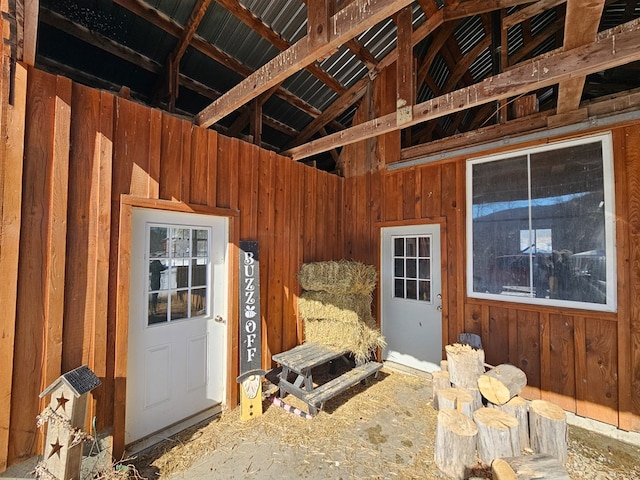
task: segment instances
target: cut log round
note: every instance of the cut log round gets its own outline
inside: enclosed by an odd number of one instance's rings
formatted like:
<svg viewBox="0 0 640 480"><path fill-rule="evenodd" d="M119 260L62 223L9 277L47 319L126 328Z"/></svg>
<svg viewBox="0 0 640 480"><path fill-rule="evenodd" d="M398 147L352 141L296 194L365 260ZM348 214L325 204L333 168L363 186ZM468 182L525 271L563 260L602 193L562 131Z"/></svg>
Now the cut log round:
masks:
<svg viewBox="0 0 640 480"><path fill-rule="evenodd" d="M443 371L447 372L448 370L448 361L446 360L442 360L441 359L440 364L441 371Z"/></svg>
<svg viewBox="0 0 640 480"><path fill-rule="evenodd" d="M451 388L449 377L449 373L446 371L437 371L432 373L432 393L433 405L436 410L439 410L440 408L437 402L437 392L443 389Z"/></svg>
<svg viewBox="0 0 640 480"><path fill-rule="evenodd" d="M484 350L480 349L478 350L474 349L468 345L454 344L445 347L451 383L456 387L467 388L476 388L478 377L484 373Z"/></svg>
<svg viewBox="0 0 640 480"><path fill-rule="evenodd" d="M497 405L494 407L514 416L518 420L519 426L519 431L520 445L523 450L530 447L529 432L528 405L527 401L523 398L519 396L515 396L503 405Z"/></svg>
<svg viewBox="0 0 640 480"><path fill-rule="evenodd" d="M527 383L526 374L519 368L509 364L503 364L494 368L479 376L477 381L477 385L484 397L490 402L496 405L501 405L507 402L512 398L522 392Z"/></svg>
<svg viewBox="0 0 640 480"><path fill-rule="evenodd" d="M493 480L518 480L516 473L504 459L498 458L493 461L491 465L492 469L492 476Z"/></svg>
<svg viewBox="0 0 640 480"><path fill-rule="evenodd" d="M483 407L474 412L473 417L478 427L478 455L481 462L486 465L490 465L494 459L504 457L511 457L520 455L520 445L518 431L518 420L511 415L496 409Z"/></svg>
<svg viewBox="0 0 640 480"><path fill-rule="evenodd" d="M562 408L555 404L544 400L533 400L529 406L529 423L531 447L535 453L544 453L552 456L559 460L562 464L566 463L567 458L568 438L566 415Z"/></svg>
<svg viewBox="0 0 640 480"><path fill-rule="evenodd" d="M456 479L464 479L466 471L475 465L476 440L478 429L475 423L461 412L449 409L440 411L437 418L436 441L434 454L436 466L444 473Z"/></svg>
<svg viewBox="0 0 640 480"><path fill-rule="evenodd" d="M463 389L457 388L440 389L437 394L437 402L439 410L452 409L460 411L470 418L472 419L474 403L474 399L472 395Z"/></svg>
<svg viewBox="0 0 640 480"><path fill-rule="evenodd" d="M566 470L556 458L543 454L535 454L494 460L492 467L493 480L571 480Z"/></svg>

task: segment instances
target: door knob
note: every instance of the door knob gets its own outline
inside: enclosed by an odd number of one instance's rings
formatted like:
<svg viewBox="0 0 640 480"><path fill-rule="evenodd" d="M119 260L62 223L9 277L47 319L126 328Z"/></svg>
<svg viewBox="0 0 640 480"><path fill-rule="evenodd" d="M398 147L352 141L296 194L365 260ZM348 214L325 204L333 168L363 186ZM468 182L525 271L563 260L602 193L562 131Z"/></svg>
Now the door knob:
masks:
<svg viewBox="0 0 640 480"><path fill-rule="evenodd" d="M438 312L442 312L443 310L443 309L442 305L439 305L436 307Z"/></svg>
<svg viewBox="0 0 640 480"><path fill-rule="evenodd" d="M225 323L225 321L220 315L216 315L218 316L215 316L214 321L218 323Z"/></svg>

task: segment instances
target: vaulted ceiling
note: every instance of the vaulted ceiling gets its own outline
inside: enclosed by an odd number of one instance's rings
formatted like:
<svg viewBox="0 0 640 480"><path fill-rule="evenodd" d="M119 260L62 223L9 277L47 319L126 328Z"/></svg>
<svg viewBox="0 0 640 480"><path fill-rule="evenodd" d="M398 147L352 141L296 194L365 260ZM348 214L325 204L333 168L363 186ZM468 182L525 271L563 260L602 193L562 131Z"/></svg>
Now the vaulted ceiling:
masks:
<svg viewBox="0 0 640 480"><path fill-rule="evenodd" d="M314 161L319 168L333 170L342 145L383 131L402 130L402 147L411 147L540 111L571 115L584 102L595 98L618 95L640 87L640 32L638 25L640 2L599 0L206 0L39 0L36 66L95 87L113 90L150 105L171 111L230 136L243 138L299 160ZM395 62L399 80L397 87L398 112L355 129L353 115L373 78ZM534 58L551 77L525 81L532 64ZM607 55L599 45L614 36L628 47L609 47L615 54Z"/></svg>

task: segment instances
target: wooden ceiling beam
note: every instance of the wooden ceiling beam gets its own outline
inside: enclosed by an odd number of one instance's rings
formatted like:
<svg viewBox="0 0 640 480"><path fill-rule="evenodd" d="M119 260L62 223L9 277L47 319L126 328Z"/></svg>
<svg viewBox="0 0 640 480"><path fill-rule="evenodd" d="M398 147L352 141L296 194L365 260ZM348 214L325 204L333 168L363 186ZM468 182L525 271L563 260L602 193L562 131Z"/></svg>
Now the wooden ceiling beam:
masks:
<svg viewBox="0 0 640 480"><path fill-rule="evenodd" d="M502 28L507 29L543 12L566 2L568 0L539 0L539 1L521 9L514 13L503 18L502 23Z"/></svg>
<svg viewBox="0 0 640 480"><path fill-rule="evenodd" d="M142 0L113 0L114 3L131 12L160 29L177 38L181 36L183 27L165 14L154 8ZM197 34L192 37L191 46L204 55L214 60L228 68L235 73L243 77L247 77L254 71L223 52ZM281 87L276 94L281 98L313 118L321 114L322 112L287 90ZM333 127L337 129L341 129L345 127L334 121Z"/></svg>
<svg viewBox="0 0 640 480"><path fill-rule="evenodd" d="M165 65L168 95L169 99L169 108L172 112L175 108L175 102L178 95L180 63L182 57L186 51L212 0L197 0L179 39L176 46L169 56Z"/></svg>
<svg viewBox="0 0 640 480"><path fill-rule="evenodd" d="M395 112L352 127L345 130L291 149L282 154L291 156L296 161L328 150L387 133L459 111L552 85L565 80L640 60L640 19L600 33L595 42L570 50L557 51L537 57L500 74L488 78L476 84L443 95L415 106L413 120L408 124L397 126Z"/></svg>
<svg viewBox="0 0 640 480"><path fill-rule="evenodd" d="M397 26L397 41L398 59L396 63L396 101L397 123L401 124L411 120L413 111L412 107L415 102L415 90L413 68L414 63L413 58L413 47L411 41L413 28L412 24L413 18L412 6L403 8L395 17L395 21Z"/></svg>
<svg viewBox="0 0 640 480"><path fill-rule="evenodd" d="M564 34L564 50L570 50L591 43L596 37L605 2L605 0L593 0L586 2L582 0L568 0ZM585 76L564 80L560 83L558 91L557 113L562 114L576 110L579 106L585 84Z"/></svg>
<svg viewBox="0 0 640 480"><path fill-rule="evenodd" d="M236 0L217 0L215 1L250 28L281 51L285 51L292 46L287 41L244 6ZM345 87L332 76L325 71L318 65L312 63L306 67L309 72L336 92L341 93L345 92Z"/></svg>
<svg viewBox="0 0 640 480"><path fill-rule="evenodd" d="M309 48L306 37L300 40L276 57L258 69L246 79L234 87L219 99L201 111L196 117L196 123L202 126L208 126L223 118L241 105L246 103L268 89L273 85L279 83L316 60L329 54L343 43L390 16L402 8L410 4L412 0L357 0L331 17L330 38L327 43L314 49Z"/></svg>
<svg viewBox="0 0 640 480"><path fill-rule="evenodd" d="M414 47L428 36L440 28L446 29L448 33L442 34L438 33L438 40L432 43L433 49L429 49L429 56L423 59L422 67L418 74L416 87L427 81L427 76L430 65L438 52L447 39L450 33L454 31L457 24L456 20L462 18L460 12L456 13L455 7L446 6L439 10L429 8L429 0L424 0L420 3L426 3L430 13L426 21L413 31L412 38L412 46ZM318 116L301 131L299 136L289 143L285 148L290 149L302 144L308 140L333 118L337 116L362 98L369 82L369 77L364 77L342 95L320 115ZM380 61L376 70L381 70L393 64L398 59L398 52L397 47ZM467 2L476 6L472 11L484 9L483 4L484 0L471 0ZM428 83L437 96L440 92L433 83ZM511 0L506 3L527 3L527 1L519 0ZM445 16L454 19L446 23L446 27L443 27ZM494 5L503 6L500 1ZM375 77L376 73L374 71L371 77Z"/></svg>

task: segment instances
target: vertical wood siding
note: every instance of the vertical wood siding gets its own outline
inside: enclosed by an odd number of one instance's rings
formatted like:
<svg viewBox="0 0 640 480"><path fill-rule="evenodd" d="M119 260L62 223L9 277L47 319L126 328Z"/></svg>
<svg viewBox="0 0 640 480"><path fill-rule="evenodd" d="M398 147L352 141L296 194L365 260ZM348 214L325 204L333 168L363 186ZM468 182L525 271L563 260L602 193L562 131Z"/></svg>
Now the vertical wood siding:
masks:
<svg viewBox="0 0 640 480"><path fill-rule="evenodd" d="M3 197L1 253L15 251L13 274L15 315L2 317L0 360L14 378L0 376L0 393L10 407L0 413L0 469L40 451L41 436L35 429L35 417L43 407L37 395L63 372L87 363L104 383L92 393L90 417L96 415L99 433L114 429L114 442L123 437L126 355L117 358L118 345L126 341L126 326L117 324L118 312L126 312L128 274L121 265L127 265L129 252L119 247L128 243L130 220L121 210L122 194L157 201L167 200L239 212L231 227L238 239L260 242L262 297L263 367L271 368L271 355L292 347L303 339L296 313L299 287L296 275L302 262L342 258L342 179L240 141L194 126L190 122L106 93L74 84L66 79L30 69L25 109L26 127L24 174L20 176L22 139L12 150L12 163L1 163L2 194L18 194L11 202ZM237 361L234 357L228 373L231 403L237 402ZM18 218L22 223L22 232L11 245L5 234ZM3 187L14 176L23 181L21 192ZM2 299L11 283L11 268L7 267L8 281L3 280ZM2 128L6 128L6 104L3 100ZM11 313L10 304L3 303L3 313ZM237 319L230 319L228 325L237 326ZM15 166L15 171L5 170L5 165Z"/></svg>

